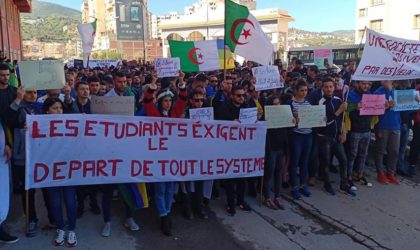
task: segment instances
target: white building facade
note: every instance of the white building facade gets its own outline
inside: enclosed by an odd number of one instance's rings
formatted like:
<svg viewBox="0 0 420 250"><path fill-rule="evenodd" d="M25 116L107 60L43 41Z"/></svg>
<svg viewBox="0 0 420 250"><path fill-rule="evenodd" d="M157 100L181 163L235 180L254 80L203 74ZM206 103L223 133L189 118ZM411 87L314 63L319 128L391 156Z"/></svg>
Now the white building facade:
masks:
<svg viewBox="0 0 420 250"><path fill-rule="evenodd" d="M420 40L420 0L357 0L355 33L355 43L357 44L361 42L362 37L365 27L369 28L388 35L413 40Z"/></svg>
<svg viewBox="0 0 420 250"><path fill-rule="evenodd" d="M165 16L159 16L156 21L158 30L151 34L157 34L162 39L163 45L163 56L166 57L169 55L168 39L191 41L204 40L223 39L224 35L224 0L200 0L198 3L184 8L184 16L177 13L171 13ZM276 57L280 58L284 58L284 52L287 47L288 23L294 20L286 11L274 8L270 9L252 10L251 8L256 4L254 0L236 2L245 2L249 5L251 12L261 24L263 30L270 39L276 52L278 53Z"/></svg>

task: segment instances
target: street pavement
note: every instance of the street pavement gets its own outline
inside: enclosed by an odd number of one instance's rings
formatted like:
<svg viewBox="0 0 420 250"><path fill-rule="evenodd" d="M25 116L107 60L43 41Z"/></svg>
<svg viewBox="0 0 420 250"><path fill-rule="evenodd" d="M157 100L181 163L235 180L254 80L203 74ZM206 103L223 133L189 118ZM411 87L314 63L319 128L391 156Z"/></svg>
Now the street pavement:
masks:
<svg viewBox="0 0 420 250"><path fill-rule="evenodd" d="M165 237L160 233L158 220L154 207L136 212L135 219L139 222L141 229L137 232L129 232L123 227L124 211L121 201L113 201L112 235L108 238L100 237L102 217L86 211L83 217L77 221L78 249L237 249L401 249L420 249L420 196L418 192L420 180L419 176L413 179L402 179L401 186L389 185L382 185L376 182L373 167L369 166L368 171L370 181L375 185L371 188L358 186L357 197L353 197L337 192L337 196L331 196L322 190L322 183L318 183L316 187L311 188L313 196L296 202L288 194L288 190L283 188L286 210L275 211L259 205L259 199L246 197L254 211L248 213L240 211L233 217L226 215L224 198L211 201L211 211L209 220L194 219L190 220L185 219L175 204L174 213L174 237ZM14 196L7 227L12 232L20 236L20 241L12 246L0 245L0 249L29 249L33 250L44 249L58 249L52 245L55 231L41 230L35 238L27 238L23 235L24 221L19 197ZM41 226L46 223L46 216L39 191L37 204ZM338 188L338 175L332 174L335 188Z"/></svg>

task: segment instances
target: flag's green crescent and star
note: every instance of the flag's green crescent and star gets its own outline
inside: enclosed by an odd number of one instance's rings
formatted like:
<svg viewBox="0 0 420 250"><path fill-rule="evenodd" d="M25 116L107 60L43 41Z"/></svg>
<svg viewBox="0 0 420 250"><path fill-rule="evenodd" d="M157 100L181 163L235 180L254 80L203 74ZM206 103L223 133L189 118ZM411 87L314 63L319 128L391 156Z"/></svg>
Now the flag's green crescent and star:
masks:
<svg viewBox="0 0 420 250"><path fill-rule="evenodd" d="M224 60L223 62L224 53L223 49L226 48L226 68L229 69L234 68L234 64L233 55L229 49L224 47L224 41L219 39L220 40L196 41L181 41L169 40L170 49L171 57L179 57L181 64L181 69L185 72L194 72L211 71L225 68L224 67Z"/></svg>
<svg viewBox="0 0 420 250"><path fill-rule="evenodd" d="M270 62L274 51L273 46L257 20L249 11L246 7L235 3L230 0L226 0L225 33L225 37L226 43L233 53L245 57L246 59L254 61L263 65L268 65Z"/></svg>

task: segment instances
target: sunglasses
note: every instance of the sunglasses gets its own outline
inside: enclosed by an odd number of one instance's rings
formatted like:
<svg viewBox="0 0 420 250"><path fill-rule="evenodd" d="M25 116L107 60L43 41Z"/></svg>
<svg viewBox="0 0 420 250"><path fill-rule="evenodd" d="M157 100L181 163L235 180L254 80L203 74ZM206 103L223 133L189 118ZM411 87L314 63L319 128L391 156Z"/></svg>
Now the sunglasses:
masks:
<svg viewBox="0 0 420 250"><path fill-rule="evenodd" d="M236 97L245 97L245 94L235 94Z"/></svg>
<svg viewBox="0 0 420 250"><path fill-rule="evenodd" d="M218 80L212 80L209 82L218 82Z"/></svg>
<svg viewBox="0 0 420 250"><path fill-rule="evenodd" d="M204 102L204 99L196 98L198 99L193 99L193 101L197 103L200 102Z"/></svg>

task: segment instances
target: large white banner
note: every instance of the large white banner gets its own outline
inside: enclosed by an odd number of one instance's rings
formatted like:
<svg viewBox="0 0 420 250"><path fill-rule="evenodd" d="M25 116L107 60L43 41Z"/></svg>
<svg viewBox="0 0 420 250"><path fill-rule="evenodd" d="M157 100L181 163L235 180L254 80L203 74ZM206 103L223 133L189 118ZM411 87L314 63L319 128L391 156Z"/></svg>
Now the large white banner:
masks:
<svg viewBox="0 0 420 250"><path fill-rule="evenodd" d="M77 185L111 183L180 181L263 176L266 128L263 123L245 125L238 122L226 121L199 121L187 119L179 119L98 115L74 114L70 115L27 115L26 154L26 189L53 186Z"/></svg>
<svg viewBox="0 0 420 250"><path fill-rule="evenodd" d="M95 59L91 59L90 58L88 67L90 68L101 67L110 67L112 66L117 67L123 62L120 60L103 60ZM67 67L74 67L75 65L75 61L73 60L66 63Z"/></svg>
<svg viewBox="0 0 420 250"><path fill-rule="evenodd" d="M354 80L365 80L369 81L388 80L394 80L413 79L420 78L420 41L411 40L407 40L386 35L367 29L366 38L362 59L357 68L355 73L352 78Z"/></svg>

